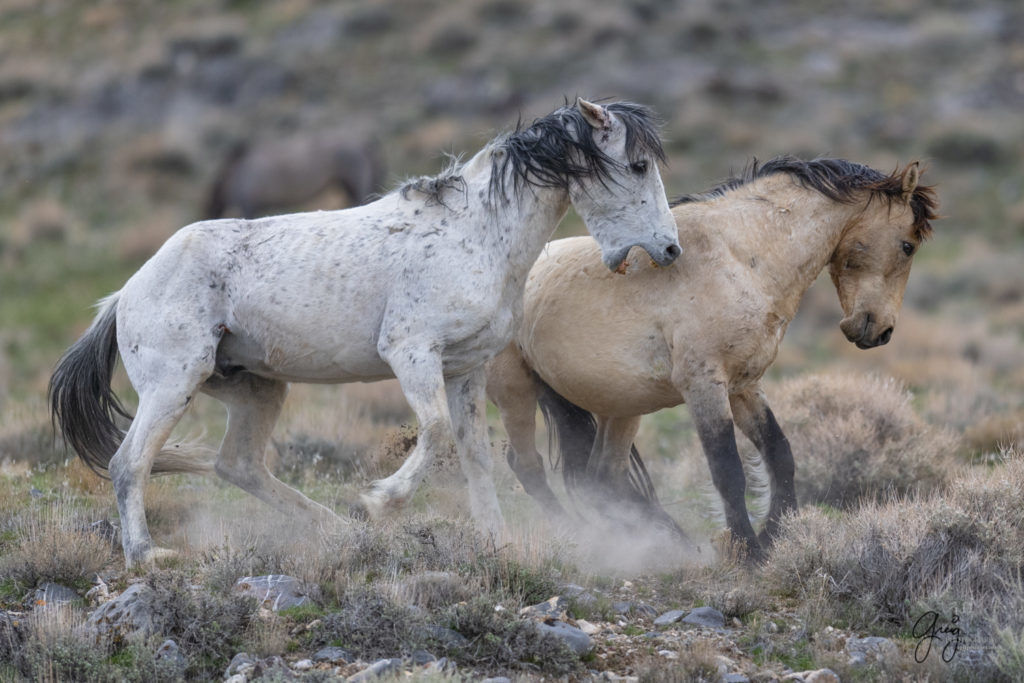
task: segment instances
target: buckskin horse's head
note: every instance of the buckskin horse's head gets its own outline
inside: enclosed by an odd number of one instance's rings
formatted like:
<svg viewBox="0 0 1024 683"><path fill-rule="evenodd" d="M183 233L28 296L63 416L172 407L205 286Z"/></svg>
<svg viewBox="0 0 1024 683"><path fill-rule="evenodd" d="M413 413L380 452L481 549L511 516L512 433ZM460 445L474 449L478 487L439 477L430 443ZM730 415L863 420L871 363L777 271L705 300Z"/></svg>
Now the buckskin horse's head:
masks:
<svg viewBox="0 0 1024 683"><path fill-rule="evenodd" d="M913 256L921 243L932 231L930 221L937 218L935 211L937 204L934 188L918 184L921 172L918 162L914 162L864 188L867 192L865 207L847 227L830 263L830 274L837 289L844 314L840 327L848 340L864 350L885 344L891 339L901 306Z"/></svg>

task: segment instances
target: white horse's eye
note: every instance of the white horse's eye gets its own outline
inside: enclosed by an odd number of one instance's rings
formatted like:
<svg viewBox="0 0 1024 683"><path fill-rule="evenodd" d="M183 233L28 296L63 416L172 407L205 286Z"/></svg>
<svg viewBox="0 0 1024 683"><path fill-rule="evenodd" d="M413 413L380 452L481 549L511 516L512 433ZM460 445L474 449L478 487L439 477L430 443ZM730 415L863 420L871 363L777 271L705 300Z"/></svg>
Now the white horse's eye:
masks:
<svg viewBox="0 0 1024 683"><path fill-rule="evenodd" d="M915 246L911 243L903 240L902 245L902 249L905 254L909 257L913 254L915 250Z"/></svg>
<svg viewBox="0 0 1024 683"><path fill-rule="evenodd" d="M642 175L646 173L648 165L646 160L640 160L630 164L630 168L635 174Z"/></svg>

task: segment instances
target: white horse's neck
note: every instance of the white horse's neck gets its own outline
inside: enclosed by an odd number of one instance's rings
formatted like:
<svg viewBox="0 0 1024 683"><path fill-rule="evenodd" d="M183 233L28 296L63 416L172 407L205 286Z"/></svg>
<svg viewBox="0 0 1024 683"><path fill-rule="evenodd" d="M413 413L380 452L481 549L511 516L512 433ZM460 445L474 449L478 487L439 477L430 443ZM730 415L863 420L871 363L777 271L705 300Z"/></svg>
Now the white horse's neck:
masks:
<svg viewBox="0 0 1024 683"><path fill-rule="evenodd" d="M482 217L487 224L482 226L487 248L500 260L494 266L508 269L506 280L522 286L532 266L570 205L570 199L566 190L523 185L516 189L510 170L506 170L505 186L506 194L491 191L492 165L493 154L502 154L500 146L488 145L463 165L460 172L466 183L467 201L481 203Z"/></svg>

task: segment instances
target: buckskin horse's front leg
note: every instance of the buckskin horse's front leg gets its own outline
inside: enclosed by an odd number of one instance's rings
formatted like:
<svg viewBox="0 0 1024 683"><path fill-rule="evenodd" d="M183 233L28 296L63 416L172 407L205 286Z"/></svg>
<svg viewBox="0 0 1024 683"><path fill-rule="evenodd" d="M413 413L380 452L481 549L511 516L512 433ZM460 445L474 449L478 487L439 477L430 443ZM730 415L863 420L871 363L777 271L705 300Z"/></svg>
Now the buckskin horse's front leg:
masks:
<svg viewBox="0 0 1024 683"><path fill-rule="evenodd" d="M769 512L758 537L762 545L770 544L778 533L780 519L784 514L797 508L794 480L794 461L790 445L768 404L762 390L759 385L744 392L733 394L730 398L735 423L756 447L764 460L769 475L771 496Z"/></svg>
<svg viewBox="0 0 1024 683"><path fill-rule="evenodd" d="M694 380L687 377L676 380L694 419L700 440L708 462L712 480L724 504L727 525L734 539L742 543L748 561L757 562L763 560L763 552L752 527L745 501L746 482L741 459L737 448L732 412L725 382L705 377Z"/></svg>

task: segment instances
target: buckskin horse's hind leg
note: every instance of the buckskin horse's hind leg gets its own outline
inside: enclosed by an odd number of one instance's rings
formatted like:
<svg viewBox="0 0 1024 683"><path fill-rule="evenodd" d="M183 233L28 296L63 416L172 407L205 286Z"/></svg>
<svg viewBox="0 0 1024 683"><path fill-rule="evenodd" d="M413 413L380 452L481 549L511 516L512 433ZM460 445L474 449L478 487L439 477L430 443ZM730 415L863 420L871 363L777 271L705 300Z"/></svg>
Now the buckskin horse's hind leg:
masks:
<svg viewBox="0 0 1024 683"><path fill-rule="evenodd" d="M778 424L766 400L762 389L758 386L739 394L733 394L730 398L735 423L756 447L764 460L769 475L771 496L769 512L758 538L763 545L770 544L778 532L780 519L786 513L797 508L794 480L794 460L788 440Z"/></svg>
<svg viewBox="0 0 1024 683"><path fill-rule="evenodd" d="M237 486L285 514L293 514L298 511L319 526L329 527L342 523L342 519L327 507L315 502L275 477L265 465L266 448L287 394L287 383L263 378L244 371L228 377L211 376L201 390L224 403L228 411L227 429L217 456L215 471L223 479Z"/></svg>
<svg viewBox="0 0 1024 683"><path fill-rule="evenodd" d="M587 486L595 497L594 502L606 516L617 507L627 514L627 523L643 522L652 523L673 535L688 548L699 552L699 548L660 504L646 471L633 445L641 420L639 416L623 417L598 417L595 441L587 466L585 481Z"/></svg>
<svg viewBox="0 0 1024 683"><path fill-rule="evenodd" d="M536 417L538 394L538 386L533 372L526 366L514 345L510 345L487 365L487 394L497 407L503 424L509 437L510 449L507 455L508 464L527 493L539 502L549 515L565 518L565 510L548 484L544 460L536 448Z"/></svg>

